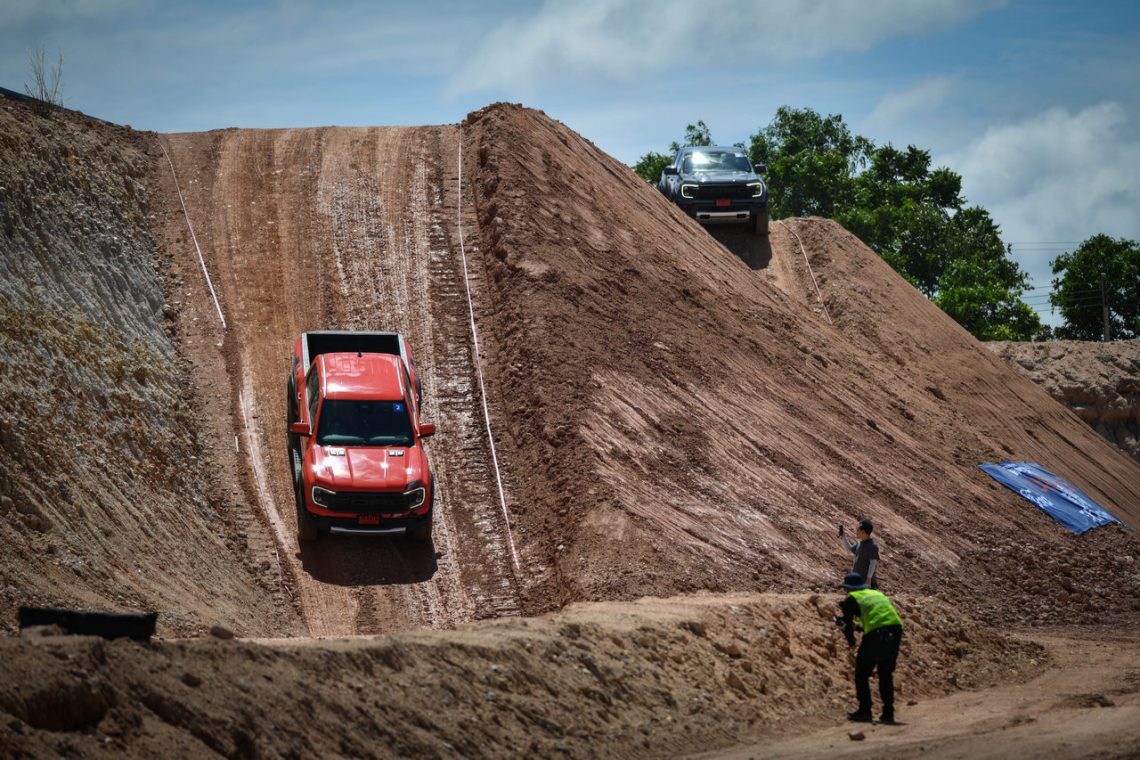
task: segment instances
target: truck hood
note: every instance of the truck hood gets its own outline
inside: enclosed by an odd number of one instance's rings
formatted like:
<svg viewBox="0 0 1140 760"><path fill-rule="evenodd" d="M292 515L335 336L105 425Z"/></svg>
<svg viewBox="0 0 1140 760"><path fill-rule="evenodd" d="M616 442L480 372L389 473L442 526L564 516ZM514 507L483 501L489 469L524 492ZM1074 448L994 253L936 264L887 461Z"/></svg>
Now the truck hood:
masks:
<svg viewBox="0 0 1140 760"><path fill-rule="evenodd" d="M756 173L746 172L701 172L682 175L684 182L701 184L714 183L741 183L760 180Z"/></svg>
<svg viewBox="0 0 1140 760"><path fill-rule="evenodd" d="M334 490L373 491L403 491L413 480L422 480L422 475L426 468L422 460L422 449L415 447L333 447L313 446L313 470L317 481Z"/></svg>

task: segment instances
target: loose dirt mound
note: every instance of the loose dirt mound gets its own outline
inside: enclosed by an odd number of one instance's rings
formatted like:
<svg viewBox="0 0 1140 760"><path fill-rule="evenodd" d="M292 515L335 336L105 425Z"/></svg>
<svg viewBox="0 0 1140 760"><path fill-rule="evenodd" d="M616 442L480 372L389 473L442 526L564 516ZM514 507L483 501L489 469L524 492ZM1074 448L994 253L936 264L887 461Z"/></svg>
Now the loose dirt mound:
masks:
<svg viewBox="0 0 1140 760"><path fill-rule="evenodd" d="M967 334L840 226L819 219L774 226L770 244L722 233L734 256L642 181L577 135L535 111L496 105L469 117L465 130L491 301L485 308L491 395L502 432L514 514L530 538L525 550L553 560L557 571L530 594L531 610L581 598L625 598L698 589L809 588L829 584L849 566L835 539L835 523L869 515L879 525L887 587L935 591L953 577L956 596L977 594L978 613L1003 621L1135 615L1140 578L1117 570L1137 557L1133 535L1114 527L1077 539L976 468L983 461L1029 459L1066 476L1133 525L1140 521L1140 469ZM1065 598L1050 592L1058 573L1074 578Z"/></svg>
<svg viewBox="0 0 1140 760"><path fill-rule="evenodd" d="M0 641L0 708L11 715L0 729L0 745L19 756L201 756L212 752L223 756L474 757L653 757L727 746L759 733L766 736L846 710L849 695L847 646L830 620L834 596L741 596L643 600L635 604L578 605L555 617L474 624L449 633L421 632L307 645L296 640L262 644L205 640L144 646L128 642L49 638ZM900 706L957 688L1031 676L1043 661L1039 646L1004 641L931 599L904 599L899 602L910 628L897 677Z"/></svg>
<svg viewBox="0 0 1140 760"><path fill-rule="evenodd" d="M1043 388L1056 400L1071 409L1101 435L1136 459L1140 461L1140 340L1107 342L1055 341L1043 343L992 342L984 345Z"/></svg>

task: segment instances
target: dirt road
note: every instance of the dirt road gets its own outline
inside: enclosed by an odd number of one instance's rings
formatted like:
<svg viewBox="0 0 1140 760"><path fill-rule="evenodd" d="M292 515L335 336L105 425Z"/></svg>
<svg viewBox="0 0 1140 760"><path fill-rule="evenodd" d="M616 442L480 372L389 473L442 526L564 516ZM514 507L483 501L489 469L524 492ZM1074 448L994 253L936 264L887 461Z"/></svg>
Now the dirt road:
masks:
<svg viewBox="0 0 1140 760"><path fill-rule="evenodd" d="M425 627L448 627L467 620L518 614L514 568L479 406L465 291L456 236L458 133L457 127L248 131L168 136L166 142L227 323L222 349L247 487L267 519L311 636L331 636ZM285 384L292 342L301 331L314 329L395 330L410 338L423 382L426 414L442 431L429 449L438 484L434 546L422 547L403 540L342 539L298 545L283 430ZM206 292L198 291L198 310L210 319Z"/></svg>
<svg viewBox="0 0 1140 760"><path fill-rule="evenodd" d="M828 757L938 758L1081 757L1136 757L1140 752L1140 640L1134 631L1083 630L1028 634L1020 638L1044 645L1051 657L1039 676L1027 682L958 693L900 708L901 726L850 724L833 725L808 734L694 757L739 760L757 757L805 758ZM847 735L854 730L861 730L866 738L855 742Z"/></svg>

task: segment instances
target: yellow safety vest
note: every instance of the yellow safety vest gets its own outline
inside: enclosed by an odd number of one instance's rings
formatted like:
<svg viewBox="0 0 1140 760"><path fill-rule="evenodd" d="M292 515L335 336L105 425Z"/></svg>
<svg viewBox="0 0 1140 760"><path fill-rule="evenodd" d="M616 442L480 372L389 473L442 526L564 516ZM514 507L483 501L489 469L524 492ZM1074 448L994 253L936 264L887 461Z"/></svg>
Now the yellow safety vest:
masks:
<svg viewBox="0 0 1140 760"><path fill-rule="evenodd" d="M859 605L863 631L865 634L884 627L895 625L902 626L902 620L887 597L881 592L871 589L849 591L850 596L854 598Z"/></svg>

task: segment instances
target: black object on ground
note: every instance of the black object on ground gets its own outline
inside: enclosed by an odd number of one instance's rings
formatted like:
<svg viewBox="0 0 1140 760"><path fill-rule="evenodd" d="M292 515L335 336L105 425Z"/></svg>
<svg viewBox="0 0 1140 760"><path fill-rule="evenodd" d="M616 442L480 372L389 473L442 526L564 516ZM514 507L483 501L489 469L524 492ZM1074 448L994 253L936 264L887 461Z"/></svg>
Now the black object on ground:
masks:
<svg viewBox="0 0 1140 760"><path fill-rule="evenodd" d="M114 639L127 637L139 641L148 641L156 632L157 612L141 613L119 613L82 611L53 608L21 607L18 613L18 621L20 630L35 626L57 626L67 634L99 636L106 639Z"/></svg>

